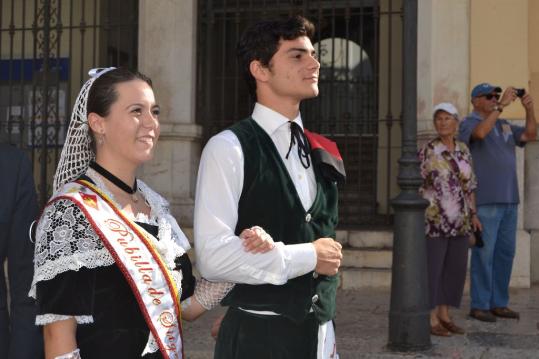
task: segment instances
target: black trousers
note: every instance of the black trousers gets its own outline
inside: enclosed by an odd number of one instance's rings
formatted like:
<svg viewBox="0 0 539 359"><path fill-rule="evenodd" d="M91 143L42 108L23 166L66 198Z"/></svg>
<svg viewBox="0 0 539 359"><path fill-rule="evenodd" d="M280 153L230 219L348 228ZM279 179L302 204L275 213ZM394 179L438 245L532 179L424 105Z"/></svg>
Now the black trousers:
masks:
<svg viewBox="0 0 539 359"><path fill-rule="evenodd" d="M318 332L319 324L313 313L309 314L303 322L297 323L283 316L253 314L236 308L230 307L222 322L219 332L215 349L214 359L316 359L317 353Z"/></svg>
<svg viewBox="0 0 539 359"><path fill-rule="evenodd" d="M448 238L444 237L438 238L427 238L427 259L430 297L430 308L433 309L439 305L446 305L458 308L461 302L465 282L467 266L469 241L467 237L462 236Z"/></svg>

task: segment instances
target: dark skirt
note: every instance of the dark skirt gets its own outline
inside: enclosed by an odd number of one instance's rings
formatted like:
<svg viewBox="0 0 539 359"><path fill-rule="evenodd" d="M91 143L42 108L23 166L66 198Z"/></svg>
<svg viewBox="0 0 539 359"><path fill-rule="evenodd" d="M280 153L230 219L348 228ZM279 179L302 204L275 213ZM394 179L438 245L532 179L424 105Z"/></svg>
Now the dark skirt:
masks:
<svg viewBox="0 0 539 359"><path fill-rule="evenodd" d="M296 323L280 315L258 315L250 313L231 307L227 311L220 328L216 345L214 359L296 359L316 359L319 323L311 312L302 323Z"/></svg>
<svg viewBox="0 0 539 359"><path fill-rule="evenodd" d="M447 237L427 238L427 258L429 285L430 303L430 308L433 309L439 305L446 305L458 308L460 305L465 282L467 267L469 242L467 236L461 236L457 237Z"/></svg>

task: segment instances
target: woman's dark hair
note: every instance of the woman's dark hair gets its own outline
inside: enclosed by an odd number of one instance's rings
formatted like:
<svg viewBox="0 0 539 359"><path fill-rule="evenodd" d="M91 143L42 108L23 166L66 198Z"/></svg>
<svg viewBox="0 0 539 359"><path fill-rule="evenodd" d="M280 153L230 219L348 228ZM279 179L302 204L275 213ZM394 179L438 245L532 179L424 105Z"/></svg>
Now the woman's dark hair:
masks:
<svg viewBox="0 0 539 359"><path fill-rule="evenodd" d="M116 102L118 98L118 94L116 90L116 85L120 83L126 82L138 79L143 81L153 88L151 79L138 71L124 68L118 68L107 72L102 75L95 80L90 89L87 102L87 112L88 114L93 112L103 117L107 116L109 114L111 105Z"/></svg>
<svg viewBox="0 0 539 359"><path fill-rule="evenodd" d="M314 35L315 29L314 25L304 17L298 15L290 18L258 22L246 29L239 41L237 47L237 54L240 67L249 89L251 95L256 101L256 81L250 71L250 63L256 59L264 66L268 66L272 57L278 50L280 40L293 40L299 37L306 36L312 39Z"/></svg>

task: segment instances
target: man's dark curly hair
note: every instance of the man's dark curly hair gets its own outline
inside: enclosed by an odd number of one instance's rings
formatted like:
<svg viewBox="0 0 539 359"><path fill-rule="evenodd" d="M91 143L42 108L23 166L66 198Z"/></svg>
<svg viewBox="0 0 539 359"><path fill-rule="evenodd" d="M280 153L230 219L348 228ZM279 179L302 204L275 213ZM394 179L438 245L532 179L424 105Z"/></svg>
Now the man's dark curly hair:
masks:
<svg viewBox="0 0 539 359"><path fill-rule="evenodd" d="M264 66L269 66L270 61L273 56L279 49L279 42L282 40L293 40L299 37L306 36L312 40L315 30L314 25L304 17L298 15L290 18L258 22L246 29L239 41L237 47L237 54L240 67L248 86L249 92L256 102L256 81L250 71L250 63L256 59Z"/></svg>

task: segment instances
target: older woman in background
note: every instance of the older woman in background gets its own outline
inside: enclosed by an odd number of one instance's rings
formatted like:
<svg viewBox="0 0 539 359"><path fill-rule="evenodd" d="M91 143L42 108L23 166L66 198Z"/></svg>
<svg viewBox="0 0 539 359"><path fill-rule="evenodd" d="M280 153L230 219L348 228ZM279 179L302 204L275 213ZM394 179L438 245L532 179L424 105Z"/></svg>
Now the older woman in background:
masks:
<svg viewBox="0 0 539 359"><path fill-rule="evenodd" d="M449 306L460 307L467 266L469 238L473 230L482 228L476 215L474 190L476 186L476 179L473 171L471 155L466 145L455 139L458 126L458 111L451 103L441 103L434 107L433 118L437 137L423 146L419 153L423 183L420 192L429 203L425 214L427 245L427 257L431 313L430 318L431 334L439 336L449 336L453 333L462 335L465 331L454 323L449 314Z"/></svg>

